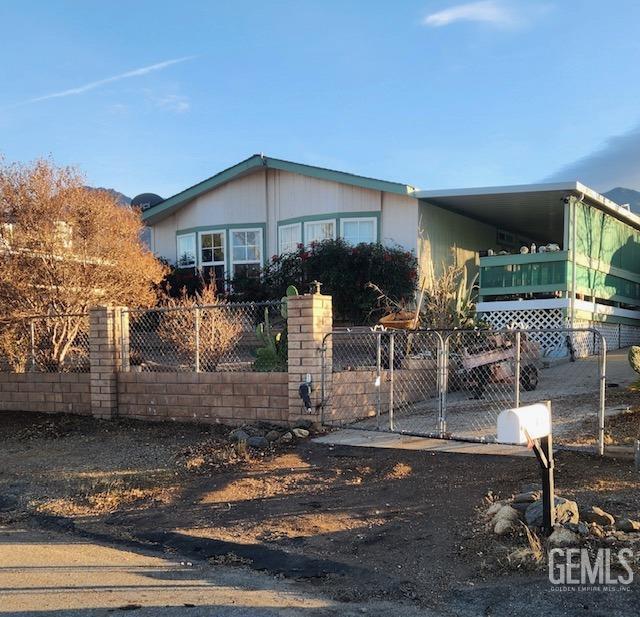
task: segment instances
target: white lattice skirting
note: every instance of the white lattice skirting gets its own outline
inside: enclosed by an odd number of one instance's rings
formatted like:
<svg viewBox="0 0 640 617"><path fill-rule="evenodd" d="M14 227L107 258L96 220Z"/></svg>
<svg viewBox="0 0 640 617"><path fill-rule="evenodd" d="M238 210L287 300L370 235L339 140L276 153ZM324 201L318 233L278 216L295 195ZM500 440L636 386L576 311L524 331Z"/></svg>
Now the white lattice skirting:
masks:
<svg viewBox="0 0 640 617"><path fill-rule="evenodd" d="M562 309L523 309L519 310L494 311L479 313L480 317L494 328L498 329L511 328L515 327L525 329L543 329L554 328L560 330L567 327ZM539 343L546 355L564 356L568 354L566 343L566 333L559 331L546 333L531 333L531 338Z"/></svg>
<svg viewBox="0 0 640 617"><path fill-rule="evenodd" d="M479 313L479 317L490 324L493 328L500 329L512 327L527 329L541 329L556 328L559 332L539 333L532 333L530 337L540 344L545 355L561 357L568 355L568 350L566 338L568 333L564 331L569 326L562 309L522 309L513 310L490 311ZM575 321L574 328L592 328L596 330L602 335L606 342L608 351L640 344L640 327L631 325L589 321ZM576 356L582 357L599 353L598 336L591 333L585 332L572 334L572 341Z"/></svg>

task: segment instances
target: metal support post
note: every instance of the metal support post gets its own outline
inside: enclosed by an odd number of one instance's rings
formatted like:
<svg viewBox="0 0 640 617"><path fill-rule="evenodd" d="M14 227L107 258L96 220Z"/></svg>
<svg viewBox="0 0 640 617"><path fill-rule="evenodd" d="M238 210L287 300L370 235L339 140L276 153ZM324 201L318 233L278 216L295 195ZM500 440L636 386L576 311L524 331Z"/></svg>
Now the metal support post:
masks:
<svg viewBox="0 0 640 617"><path fill-rule="evenodd" d="M31 371L35 373L36 367L36 354L35 331L35 323L32 318L30 321L30 351Z"/></svg>
<svg viewBox="0 0 640 617"><path fill-rule="evenodd" d="M519 408L520 406L521 371L521 331L515 331L515 359L514 372L515 408Z"/></svg>
<svg viewBox="0 0 640 617"><path fill-rule="evenodd" d="M601 334L599 335L601 347L600 351L599 382L599 397L598 432L598 452L600 456L604 456L605 444L605 416L606 394L606 364L607 346L605 338Z"/></svg>
<svg viewBox="0 0 640 617"><path fill-rule="evenodd" d="M380 422L382 402L381 399L381 390L382 386L381 381L381 353L382 333L378 333L376 336L376 379L375 383L376 387L376 429L380 430Z"/></svg>
<svg viewBox="0 0 640 617"><path fill-rule="evenodd" d="M395 336L394 332L390 332L389 349L389 381L390 385L389 396L389 431L395 431L394 420L394 384L395 344Z"/></svg>
<svg viewBox="0 0 640 617"><path fill-rule="evenodd" d="M194 326L195 332L195 372L198 373L200 372L200 307L196 306L194 310L195 312Z"/></svg>

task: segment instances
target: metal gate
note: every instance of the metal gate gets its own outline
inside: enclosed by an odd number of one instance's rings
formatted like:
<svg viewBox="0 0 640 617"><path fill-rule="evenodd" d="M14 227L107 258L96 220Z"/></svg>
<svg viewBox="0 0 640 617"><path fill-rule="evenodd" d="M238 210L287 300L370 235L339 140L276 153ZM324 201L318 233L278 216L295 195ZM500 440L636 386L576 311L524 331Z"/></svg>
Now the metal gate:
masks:
<svg viewBox="0 0 640 617"><path fill-rule="evenodd" d="M495 441L497 416L504 409L551 399L554 425L554 438L560 442L576 434L583 423L603 451L606 383L606 341L596 329L528 329L435 331L431 330L404 331L360 329L335 331L324 338L322 367L322 420L325 425L396 432L415 435L485 442Z"/></svg>

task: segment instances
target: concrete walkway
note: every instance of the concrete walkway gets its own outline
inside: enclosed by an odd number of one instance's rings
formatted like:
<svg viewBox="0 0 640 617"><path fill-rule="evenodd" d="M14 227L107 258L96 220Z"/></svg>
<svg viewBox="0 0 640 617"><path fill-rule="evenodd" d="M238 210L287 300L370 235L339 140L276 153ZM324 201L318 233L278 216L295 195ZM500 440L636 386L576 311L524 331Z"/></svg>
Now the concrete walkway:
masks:
<svg viewBox="0 0 640 617"><path fill-rule="evenodd" d="M418 437L392 433L353 429L342 429L314 439L315 442L325 444L380 448L389 448L465 454L504 456L533 456L532 452L525 447L500 444L465 442L441 439Z"/></svg>

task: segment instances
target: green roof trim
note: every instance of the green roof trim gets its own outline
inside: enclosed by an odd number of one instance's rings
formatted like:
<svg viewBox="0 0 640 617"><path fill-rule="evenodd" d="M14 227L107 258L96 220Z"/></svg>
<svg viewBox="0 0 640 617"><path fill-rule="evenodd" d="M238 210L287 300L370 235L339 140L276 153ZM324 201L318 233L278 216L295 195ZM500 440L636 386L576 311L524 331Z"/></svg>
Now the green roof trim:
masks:
<svg viewBox="0 0 640 617"><path fill-rule="evenodd" d="M153 223L170 214L195 198L219 186L260 168L281 170L306 176L350 185L362 188L402 195L410 195L415 189L411 186L400 183L392 182L314 166L287 161L256 154L241 162L218 173L213 176L174 195L144 211L142 217L145 222Z"/></svg>

